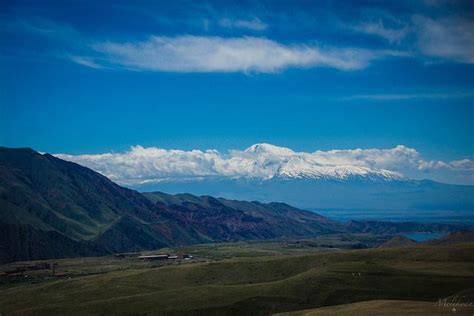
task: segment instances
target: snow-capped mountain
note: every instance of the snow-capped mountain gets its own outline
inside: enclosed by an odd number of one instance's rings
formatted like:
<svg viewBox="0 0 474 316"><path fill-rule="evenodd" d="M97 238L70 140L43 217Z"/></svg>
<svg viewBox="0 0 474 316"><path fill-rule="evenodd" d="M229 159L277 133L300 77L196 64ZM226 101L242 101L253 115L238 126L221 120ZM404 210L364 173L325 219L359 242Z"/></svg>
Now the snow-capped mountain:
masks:
<svg viewBox="0 0 474 316"><path fill-rule="evenodd" d="M453 209L474 210L474 186L451 185L428 181L410 180L401 173L407 170L423 170L430 166L443 166L449 168L458 168L459 161L446 162L438 161L427 161L414 149L400 145L390 149L359 149L300 152L287 148L264 143L251 146L244 150L232 150L224 154L216 150L194 150L188 151L136 146L126 153L110 153L95 155L55 155L60 158L73 161L95 170L121 184L143 191L163 191L169 193L189 193L245 200L272 201L284 202L303 208L386 209L396 209L400 210L425 208L434 209Z"/></svg>
<svg viewBox="0 0 474 316"><path fill-rule="evenodd" d="M419 152L414 149L401 145L386 149L371 149L317 150L313 152L298 151L265 143L260 143L251 146L244 150L232 150L222 153L215 149L201 150L182 150L151 147L134 146L128 151L121 153L108 153L92 155L77 155L57 154L56 157L75 162L90 168L106 176L120 184L134 186L145 184L165 182L199 181L218 178L226 180L233 179L269 180L274 179L315 179L338 180L362 179L377 181L395 181L406 180L405 175L421 178L444 169L452 173L473 172L474 162L468 159L451 161L425 160Z"/></svg>
<svg viewBox="0 0 474 316"><path fill-rule="evenodd" d="M244 151L255 162L254 166L258 166L266 176L264 180L275 178L298 179L307 179L346 180L352 178L362 178L380 181L385 180L389 181L406 179L400 173L388 170L364 166L362 162L356 163L352 161L344 161L340 160L336 161L327 159L321 156L321 152L309 153L296 152L288 148L273 145L264 143L260 143L251 146Z"/></svg>
<svg viewBox="0 0 474 316"><path fill-rule="evenodd" d="M400 173L382 169L371 169L367 167L347 165L320 165L307 160L303 157L297 156L289 157L289 158L282 162L275 174L276 177L295 179L334 179L345 180L353 178L362 178L380 181L381 180L391 181L392 180L401 180L405 179Z"/></svg>
<svg viewBox="0 0 474 316"><path fill-rule="evenodd" d="M406 147L398 146L390 154L367 150L316 152L310 153L298 152L285 148L263 143L253 145L243 151L233 153L226 166L232 170L241 171L229 177L218 176L176 181L166 181L151 185L136 188L145 191L159 190L174 193L190 192L195 194L219 196L236 199L285 202L302 208L311 209L334 208L341 209L369 209L388 210L445 209L474 210L474 186L449 185L426 180L422 181L408 179L399 173L381 167L392 164L394 159L417 160L406 156L412 153Z"/></svg>

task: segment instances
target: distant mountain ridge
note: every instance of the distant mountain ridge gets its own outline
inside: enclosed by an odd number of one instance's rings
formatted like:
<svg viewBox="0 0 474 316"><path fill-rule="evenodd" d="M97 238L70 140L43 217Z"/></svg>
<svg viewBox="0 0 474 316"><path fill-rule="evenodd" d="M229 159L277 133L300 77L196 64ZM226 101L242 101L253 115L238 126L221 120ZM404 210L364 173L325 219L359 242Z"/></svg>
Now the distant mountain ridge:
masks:
<svg viewBox="0 0 474 316"><path fill-rule="evenodd" d="M383 178L373 175L361 176L355 175L343 179L275 177L266 180L246 179L219 179L212 178L190 181L164 182L134 187L141 192L156 191L162 191L174 194L186 192L198 195L209 195L240 200L256 200L264 202L284 202L299 208L315 210L322 209L341 209L378 210L384 212L391 210L408 210L416 212L416 210L474 210L474 186L444 184L428 180L400 180Z"/></svg>
<svg viewBox="0 0 474 316"><path fill-rule="evenodd" d="M401 235L397 235L380 245L376 248L389 248L404 247L416 245L417 243L416 241L404 236Z"/></svg>
<svg viewBox="0 0 474 316"><path fill-rule="evenodd" d="M116 184L105 177L85 167L46 154L42 155L30 149L13 149L0 147L0 225L2 232L0 239L0 261L14 261L69 256L98 255L107 253L161 248L165 246L220 241L273 238L285 236L309 236L319 234L344 231L343 225L329 220L319 215L280 203L243 202L188 195L171 196L163 193L151 193L144 195Z"/></svg>

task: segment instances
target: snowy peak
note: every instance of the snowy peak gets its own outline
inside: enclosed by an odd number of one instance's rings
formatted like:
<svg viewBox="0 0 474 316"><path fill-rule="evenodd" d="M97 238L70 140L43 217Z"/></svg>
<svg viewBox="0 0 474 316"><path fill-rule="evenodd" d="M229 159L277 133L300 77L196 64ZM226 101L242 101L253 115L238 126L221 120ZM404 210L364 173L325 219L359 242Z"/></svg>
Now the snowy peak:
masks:
<svg viewBox="0 0 474 316"><path fill-rule="evenodd" d="M283 157L295 155L294 151L290 149L285 147L281 147L266 143L259 143L253 145L249 147L245 150L246 153L259 154L263 154L277 156L281 156Z"/></svg>
<svg viewBox="0 0 474 316"><path fill-rule="evenodd" d="M293 156L283 162L278 169L275 175L277 177L291 179L291 178L302 179L335 179L344 180L354 178L363 178L373 180L402 180L403 176L398 173L392 171L380 169L372 169L367 167L350 165L335 165L321 164L315 161L311 161L310 157Z"/></svg>
<svg viewBox="0 0 474 316"><path fill-rule="evenodd" d="M383 181L402 180L403 176L396 172L378 168L358 164L356 160L348 161L332 159L328 159L319 152L312 153L296 152L288 148L273 145L265 143L260 143L251 146L244 151L245 159L255 160L253 165L263 172L260 173L265 175L264 179L280 178L287 179L344 180L355 178L361 178L369 180Z"/></svg>
<svg viewBox="0 0 474 316"><path fill-rule="evenodd" d="M208 178L246 179L267 180L274 178L297 179L334 179L341 180L355 178L361 178L380 181L386 180L390 181L404 179L400 172L407 170L426 170L443 167L456 168L466 165L470 168L469 161L454 161L449 164L441 161L425 161L417 151L403 146L386 149L354 149L305 152L266 143L257 143L244 150L230 150L226 153L222 153L217 150L192 150L188 151L173 149L168 150L163 148L134 146L129 152L121 153L109 153L94 155L72 155L58 154L56 157L78 163L97 171L113 180L126 185L166 182L199 181Z"/></svg>

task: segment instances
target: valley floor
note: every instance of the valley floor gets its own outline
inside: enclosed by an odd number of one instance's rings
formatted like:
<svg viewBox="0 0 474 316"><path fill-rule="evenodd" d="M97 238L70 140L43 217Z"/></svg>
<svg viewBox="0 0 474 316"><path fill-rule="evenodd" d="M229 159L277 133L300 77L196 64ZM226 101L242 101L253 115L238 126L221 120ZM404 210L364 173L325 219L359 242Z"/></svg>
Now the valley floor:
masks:
<svg viewBox="0 0 474 316"><path fill-rule="evenodd" d="M375 315L422 314L431 315L436 302L442 298L471 305L474 285L474 243L468 243L445 246L414 246L401 248L328 251L285 250L288 244L234 244L193 246L186 250L197 255L196 259L168 264L154 263L142 263L135 259L119 259L112 257L65 259L59 262L63 267L69 265L69 270L76 273L62 279L44 278L36 282L3 283L0 292L0 315L27 315L156 314L265 314L293 312L297 315ZM472 314L472 307L459 306L456 315ZM453 306L447 305L434 309L442 315L451 312ZM215 258L206 256L214 252Z"/></svg>

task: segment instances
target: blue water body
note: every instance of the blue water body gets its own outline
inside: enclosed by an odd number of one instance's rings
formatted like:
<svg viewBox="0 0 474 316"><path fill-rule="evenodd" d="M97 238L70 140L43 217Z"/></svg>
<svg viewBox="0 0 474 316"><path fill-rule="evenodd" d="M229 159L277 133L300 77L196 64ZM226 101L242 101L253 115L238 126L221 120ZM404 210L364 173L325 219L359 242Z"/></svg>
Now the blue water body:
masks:
<svg viewBox="0 0 474 316"><path fill-rule="evenodd" d="M446 234L442 233L436 232L412 232L414 233L408 233L403 235L408 238L409 238L418 242L421 242L429 240L437 239L442 237Z"/></svg>

